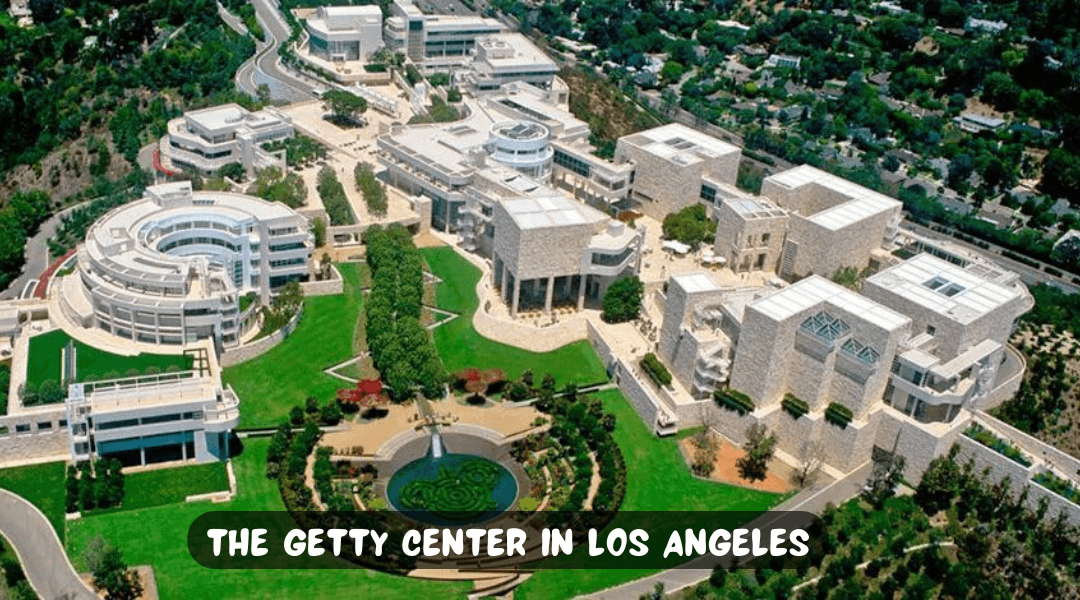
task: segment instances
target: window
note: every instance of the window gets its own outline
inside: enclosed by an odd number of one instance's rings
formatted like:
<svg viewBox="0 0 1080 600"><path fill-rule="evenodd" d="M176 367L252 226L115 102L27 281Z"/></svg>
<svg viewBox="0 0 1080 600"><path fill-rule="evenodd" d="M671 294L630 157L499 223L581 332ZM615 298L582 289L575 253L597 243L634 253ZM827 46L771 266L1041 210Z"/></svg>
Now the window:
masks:
<svg viewBox="0 0 1080 600"><path fill-rule="evenodd" d="M764 268L766 257L766 253L760 253L757 257L755 264L755 269L760 269Z"/></svg>
<svg viewBox="0 0 1080 600"><path fill-rule="evenodd" d="M899 374L901 369L901 364L897 356L893 358L891 369L892 374Z"/></svg>
<svg viewBox="0 0 1080 600"><path fill-rule="evenodd" d="M908 415L911 415L915 407L918 403L918 399L913 395L909 394L907 398L906 404L903 412Z"/></svg>
<svg viewBox="0 0 1080 600"><path fill-rule="evenodd" d="M763 233L761 238L761 242L763 246L768 244L769 240L770 240L771 234L769 233Z"/></svg>
<svg viewBox="0 0 1080 600"><path fill-rule="evenodd" d="M933 336L936 334L936 328L931 325L927 325L926 330L926 334Z"/></svg>
<svg viewBox="0 0 1080 600"><path fill-rule="evenodd" d="M850 331L850 327L843 320L836 318L823 310L805 319L800 326L801 329L818 337L824 341L830 344Z"/></svg>
<svg viewBox="0 0 1080 600"><path fill-rule="evenodd" d="M700 190L699 194L701 199L705 200L711 203L715 201L716 195L716 189L708 185L702 184Z"/></svg>
<svg viewBox="0 0 1080 600"><path fill-rule="evenodd" d="M914 385L918 386L922 384L924 377L924 373L920 371L915 371L912 375L911 381Z"/></svg>

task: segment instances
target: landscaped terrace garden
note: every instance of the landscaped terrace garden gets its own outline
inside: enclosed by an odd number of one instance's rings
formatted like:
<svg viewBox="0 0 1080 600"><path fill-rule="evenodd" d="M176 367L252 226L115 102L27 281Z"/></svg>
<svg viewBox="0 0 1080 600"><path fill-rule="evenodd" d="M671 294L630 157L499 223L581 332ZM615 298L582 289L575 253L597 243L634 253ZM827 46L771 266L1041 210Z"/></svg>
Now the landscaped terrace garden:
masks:
<svg viewBox="0 0 1080 600"><path fill-rule="evenodd" d="M1032 464L1031 460L1025 456L1019 448L1013 444L999 437L991 431L986 429L976 423L972 423L963 433L968 437L1026 467L1030 467Z"/></svg>
<svg viewBox="0 0 1080 600"><path fill-rule="evenodd" d="M74 345L76 357L76 381L107 379L192 369L194 360L190 355L164 355L143 353L131 356L124 356L97 349L75 340ZM29 352L26 388L37 390L44 381L53 381L59 384L63 378L63 368L62 351L73 339L60 329L32 337L29 341Z"/></svg>

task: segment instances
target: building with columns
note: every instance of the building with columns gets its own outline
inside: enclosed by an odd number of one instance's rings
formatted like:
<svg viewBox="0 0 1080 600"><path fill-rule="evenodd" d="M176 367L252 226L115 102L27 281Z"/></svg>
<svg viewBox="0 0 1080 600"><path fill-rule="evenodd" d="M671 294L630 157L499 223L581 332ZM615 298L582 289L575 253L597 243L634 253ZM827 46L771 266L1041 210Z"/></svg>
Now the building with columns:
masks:
<svg viewBox="0 0 1080 600"><path fill-rule="evenodd" d="M495 204L492 223L494 239L492 257L494 283L515 318L522 311L540 311L549 315L553 307L570 306L582 309L586 299L599 299L612 281L622 276L636 274L639 270L645 231L632 229L596 210L560 195L539 197L524 197Z"/></svg>
<svg viewBox="0 0 1080 600"><path fill-rule="evenodd" d="M70 320L84 327L94 327L124 339L153 344L178 345L209 338L223 348L238 345L244 332L255 322L252 314L240 312L240 297L254 291L266 305L272 292L290 281L308 278L314 242L307 220L287 206L244 195L224 192L193 191L189 181L147 187L144 198L115 208L92 225L78 254L78 276L61 278L60 305Z"/></svg>
<svg viewBox="0 0 1080 600"><path fill-rule="evenodd" d="M211 177L221 168L230 164L241 164L249 176L261 169L269 167L285 168L284 157L269 153L260 147L264 143L293 137L294 131L290 118L271 107L253 113L236 104L231 103L188 112L168 122L166 135L160 143L161 155L176 168Z"/></svg>

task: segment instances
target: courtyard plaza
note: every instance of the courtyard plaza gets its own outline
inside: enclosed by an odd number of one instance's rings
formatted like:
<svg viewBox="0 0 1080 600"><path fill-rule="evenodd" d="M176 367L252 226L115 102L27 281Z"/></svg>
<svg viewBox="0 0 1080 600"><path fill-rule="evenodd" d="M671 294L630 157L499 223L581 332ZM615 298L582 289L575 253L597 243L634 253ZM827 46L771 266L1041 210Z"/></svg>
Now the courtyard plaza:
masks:
<svg viewBox="0 0 1080 600"><path fill-rule="evenodd" d="M384 409L385 415L373 418L366 417L363 412L350 417L334 430L325 434L321 443L335 449L336 453L360 456L386 456L400 443L429 435L426 428L429 423L423 416L415 403L388 406ZM529 405L516 405L510 402L489 402L483 405L473 405L451 398L429 403L436 422L443 431L466 431L470 433L481 433L495 442L529 433L535 428L533 424L542 414ZM358 453L355 448L363 448Z"/></svg>

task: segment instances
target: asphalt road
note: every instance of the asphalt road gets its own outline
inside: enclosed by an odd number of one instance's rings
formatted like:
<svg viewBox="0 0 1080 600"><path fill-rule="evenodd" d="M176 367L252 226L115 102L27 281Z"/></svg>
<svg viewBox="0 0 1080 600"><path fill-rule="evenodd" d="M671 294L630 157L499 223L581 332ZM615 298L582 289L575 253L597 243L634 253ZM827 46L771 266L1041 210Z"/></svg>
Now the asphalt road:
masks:
<svg viewBox="0 0 1080 600"><path fill-rule="evenodd" d="M280 85L271 87L272 96L281 99L294 102L314 99L317 97L311 92L317 86L288 72L281 66L277 48L289 39L290 33L288 25L279 11L279 6L275 0L252 0L258 21L270 39L268 44L263 44L261 50L257 44L257 53L249 72L252 91L258 86L257 78L260 73L273 80Z"/></svg>
<svg viewBox="0 0 1080 600"><path fill-rule="evenodd" d="M53 216L41 225L37 234L28 240L25 249L26 261L21 275L11 283L7 289L0 292L0 300L7 300L20 298L28 283L37 279L49 265L49 261L47 240L55 234L60 224L62 216L85 203L80 204L70 207Z"/></svg>
<svg viewBox="0 0 1080 600"><path fill-rule="evenodd" d="M14 548L31 586L40 598L48 600L97 600L98 596L81 580L71 564L57 535L43 513L25 499L5 490L0 490L0 530Z"/></svg>

